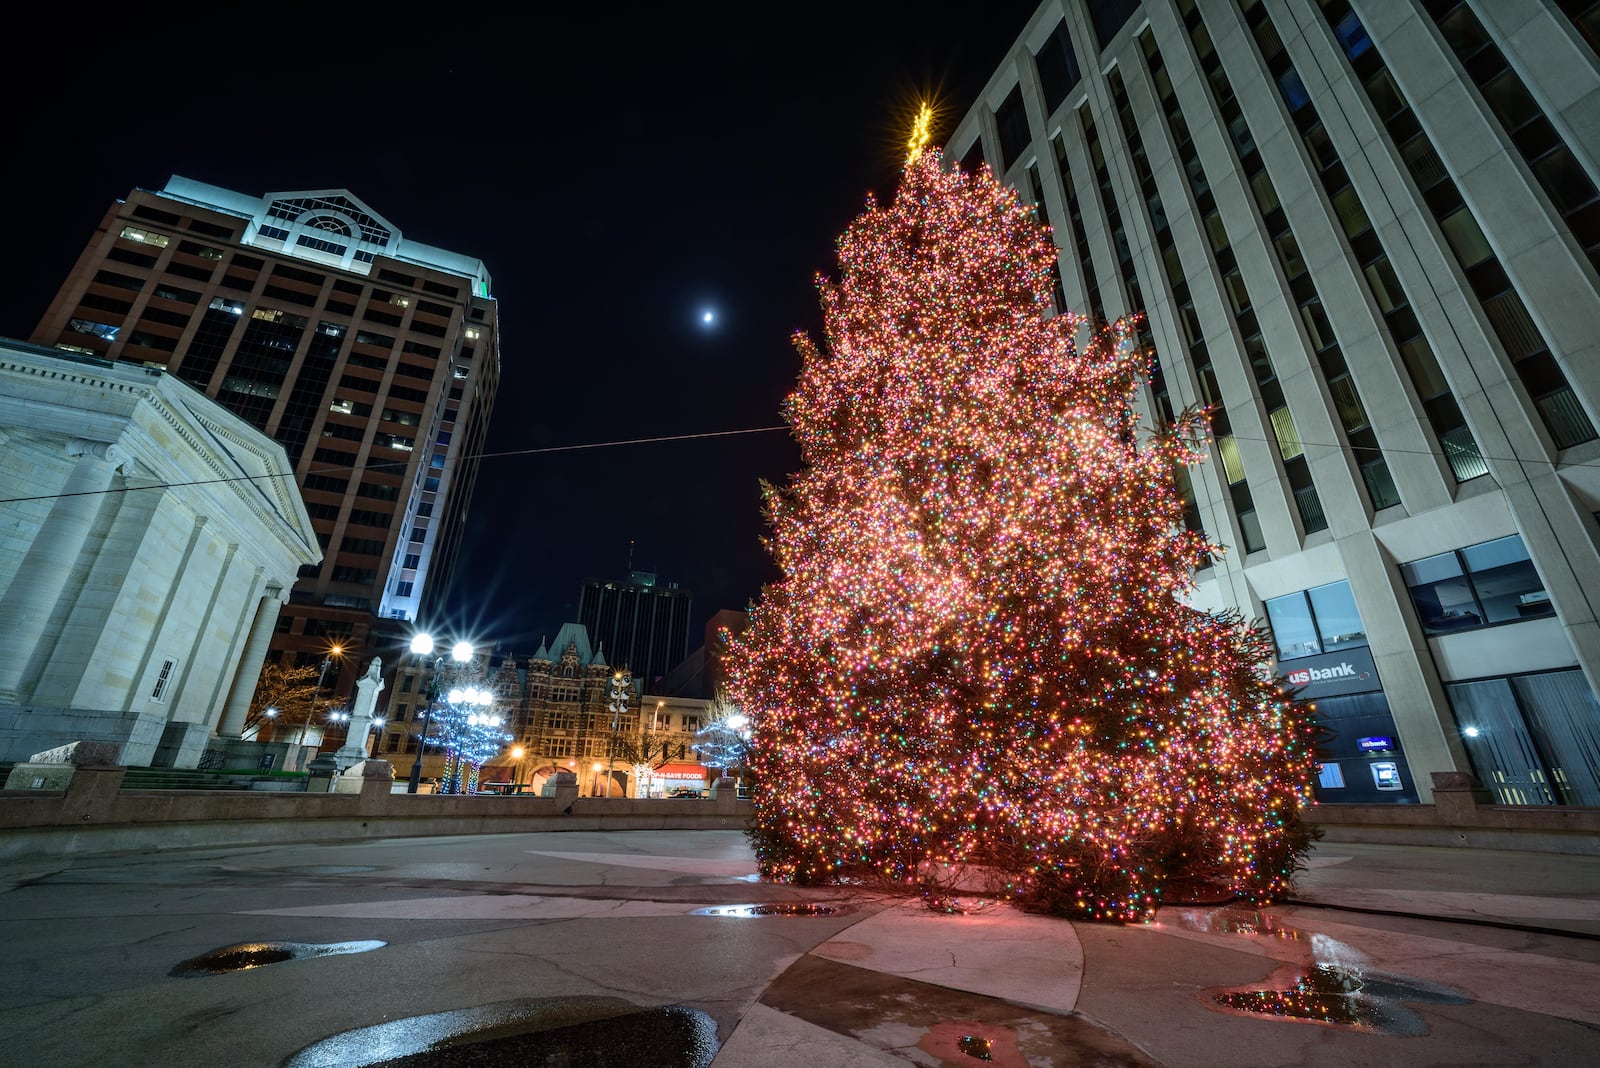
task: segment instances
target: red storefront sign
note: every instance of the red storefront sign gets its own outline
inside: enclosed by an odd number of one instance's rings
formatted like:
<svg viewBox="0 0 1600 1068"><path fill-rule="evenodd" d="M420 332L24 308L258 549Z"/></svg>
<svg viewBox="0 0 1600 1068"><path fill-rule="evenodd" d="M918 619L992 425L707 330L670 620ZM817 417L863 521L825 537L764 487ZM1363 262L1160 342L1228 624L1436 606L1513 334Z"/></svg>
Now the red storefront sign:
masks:
<svg viewBox="0 0 1600 1068"><path fill-rule="evenodd" d="M673 763L664 765L649 772L658 780L685 781L699 783L704 782L706 769L702 765L696 764Z"/></svg>

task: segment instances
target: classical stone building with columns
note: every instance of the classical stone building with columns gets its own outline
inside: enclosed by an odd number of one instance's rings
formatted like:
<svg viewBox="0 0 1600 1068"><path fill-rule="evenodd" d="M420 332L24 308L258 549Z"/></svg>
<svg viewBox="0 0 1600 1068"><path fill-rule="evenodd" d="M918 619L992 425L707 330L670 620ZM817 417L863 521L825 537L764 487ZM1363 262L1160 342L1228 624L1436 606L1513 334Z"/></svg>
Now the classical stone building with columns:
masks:
<svg viewBox="0 0 1600 1068"><path fill-rule="evenodd" d="M122 765L193 767L217 739L237 738L279 614L301 567L321 561L321 550L282 446L182 381L157 369L0 340L0 760L24 760L33 753L78 740L117 743Z"/></svg>

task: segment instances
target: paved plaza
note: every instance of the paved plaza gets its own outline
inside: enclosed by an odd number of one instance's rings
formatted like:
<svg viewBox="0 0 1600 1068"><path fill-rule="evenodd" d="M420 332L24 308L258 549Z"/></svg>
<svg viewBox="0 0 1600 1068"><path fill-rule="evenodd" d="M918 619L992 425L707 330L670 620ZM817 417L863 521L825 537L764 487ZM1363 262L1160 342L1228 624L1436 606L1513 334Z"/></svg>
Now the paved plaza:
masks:
<svg viewBox="0 0 1600 1068"><path fill-rule="evenodd" d="M182 850L10 861L0 867L0 935L5 947L0 1065L111 1066L507 1065L748 1068L985 1065L1296 1066L1583 1065L1600 1059L1600 857L1320 843L1288 903L1257 912L1245 906L1166 908L1144 926L1096 925L1032 916L972 898L968 914L947 914L855 887L804 889L759 883L746 839L737 831L585 831Z"/></svg>

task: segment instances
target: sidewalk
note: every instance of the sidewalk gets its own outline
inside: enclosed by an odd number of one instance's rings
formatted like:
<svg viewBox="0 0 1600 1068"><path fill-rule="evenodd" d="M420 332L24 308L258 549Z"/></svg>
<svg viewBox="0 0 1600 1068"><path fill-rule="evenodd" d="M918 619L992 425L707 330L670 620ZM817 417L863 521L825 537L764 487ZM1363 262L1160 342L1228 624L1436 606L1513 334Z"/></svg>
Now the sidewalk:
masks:
<svg viewBox="0 0 1600 1068"><path fill-rule="evenodd" d="M1407 915L1586 935L1600 938L1600 857L1461 848L1420 848L1338 843L1319 845L1309 859L1308 870L1299 873L1290 902L1327 906L1335 909Z"/></svg>
<svg viewBox="0 0 1600 1068"><path fill-rule="evenodd" d="M9 948L0 988L7 1062L37 1068L160 1064L169 1068L405 1064L408 1068L546 1063L602 1068L847 1068L858 1066L1164 1065L1168 1068L1591 1063L1600 1016L1599 858L1343 844L1319 846L1289 903L1274 907L1166 908L1142 926L1084 924L1023 914L998 903L958 916L846 887L803 889L759 882L743 833L731 831L580 831L215 848L0 863L0 937ZM239 944L305 949L296 959L196 978L174 966Z"/></svg>

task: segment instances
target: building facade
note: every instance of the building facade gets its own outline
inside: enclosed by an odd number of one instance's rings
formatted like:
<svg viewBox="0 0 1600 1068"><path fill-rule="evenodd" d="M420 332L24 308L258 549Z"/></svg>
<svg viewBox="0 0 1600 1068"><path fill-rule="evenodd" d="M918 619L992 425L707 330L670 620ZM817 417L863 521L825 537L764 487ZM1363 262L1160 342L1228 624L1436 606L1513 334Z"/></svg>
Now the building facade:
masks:
<svg viewBox="0 0 1600 1068"><path fill-rule="evenodd" d="M580 587L578 620L614 664L653 686L688 656L689 623L692 610L692 594L673 583L661 586L652 572L631 571L627 582L589 579Z"/></svg>
<svg viewBox="0 0 1600 1068"><path fill-rule="evenodd" d="M0 588L0 760L21 761L40 751L78 741L110 743L124 765L194 767L216 738L238 739L276 621L299 570L321 559L316 536L282 448L235 415L163 371L0 339Z"/></svg>
<svg viewBox="0 0 1600 1068"><path fill-rule="evenodd" d="M175 176L160 190L137 189L111 206L31 338L37 344L164 370L199 390L283 445L325 556L296 577L268 655L318 664L335 645L341 650L331 692L351 697L359 668L398 638L388 635L443 601L456 557L499 379L497 310L487 269L476 259L412 241L345 189L300 191L253 196Z"/></svg>
<svg viewBox="0 0 1600 1068"><path fill-rule="evenodd" d="M1197 606L1240 611L1271 626L1281 672L1313 700L1330 736L1321 749L1320 801L1429 801L1432 772L1471 771L1506 804L1600 805L1600 640L1595 591L1600 591L1600 332L1600 114L1599 5L1580 0L1045 0L1036 10L979 100L947 140L948 156L970 168L985 162L1051 224L1058 253L1057 306L1104 319L1142 311L1153 375L1140 400L1147 427L1195 405L1211 411L1211 458L1181 479L1190 521L1225 549L1197 574Z"/></svg>
<svg viewBox="0 0 1600 1068"><path fill-rule="evenodd" d="M397 777L405 777L416 760L426 725L426 713L458 686L474 685L493 694L488 711L502 721L508 740L502 752L484 765L484 783L514 784L537 793L561 771L574 774L582 796L661 796L670 786L703 785L705 773L692 752L695 731L705 722L710 702L645 694L640 680L609 664L582 624L568 622L528 659L481 652L460 666L443 657L408 655L399 667L387 717L372 754L395 763ZM444 769L445 755L431 743L422 750L422 775L433 779Z"/></svg>

